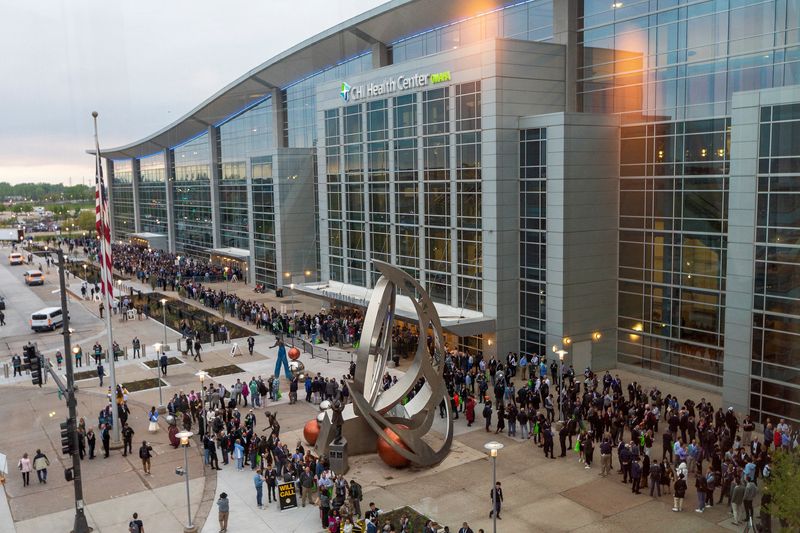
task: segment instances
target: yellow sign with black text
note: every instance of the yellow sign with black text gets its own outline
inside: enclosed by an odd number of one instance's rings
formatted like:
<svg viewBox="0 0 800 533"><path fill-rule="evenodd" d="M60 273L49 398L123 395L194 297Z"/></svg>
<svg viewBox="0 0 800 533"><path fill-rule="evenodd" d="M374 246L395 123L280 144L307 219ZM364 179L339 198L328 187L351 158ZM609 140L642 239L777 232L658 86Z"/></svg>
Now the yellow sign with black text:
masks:
<svg viewBox="0 0 800 533"><path fill-rule="evenodd" d="M292 482L278 484L278 491L280 511L297 507L297 497L295 484Z"/></svg>

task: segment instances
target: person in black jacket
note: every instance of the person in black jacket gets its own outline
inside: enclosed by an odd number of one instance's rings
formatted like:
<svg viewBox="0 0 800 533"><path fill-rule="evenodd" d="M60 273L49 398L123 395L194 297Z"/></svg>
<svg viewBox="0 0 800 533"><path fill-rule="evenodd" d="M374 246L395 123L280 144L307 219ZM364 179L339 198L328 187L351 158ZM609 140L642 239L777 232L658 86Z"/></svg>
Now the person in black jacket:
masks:
<svg viewBox="0 0 800 533"><path fill-rule="evenodd" d="M681 512L682 510L683 502L687 488L687 484L684 478L684 474L682 472L678 477L674 484L674 504L672 510L674 512Z"/></svg>
<svg viewBox="0 0 800 533"><path fill-rule="evenodd" d="M632 483L632 487L631 491L635 494L640 494L640 482L642 474L642 470L637 458L633 458L631 462L630 467Z"/></svg>
<svg viewBox="0 0 800 533"><path fill-rule="evenodd" d="M502 505L503 497L501 482L497 481L494 487L490 492L490 497L493 503L493 510L489 514L490 519L495 512L498 520L501 519L500 513Z"/></svg>
<svg viewBox="0 0 800 533"><path fill-rule="evenodd" d="M485 419L485 428L486 432L490 432L491 421L492 417L492 407L491 400L486 400L486 402L483 411L483 415Z"/></svg>

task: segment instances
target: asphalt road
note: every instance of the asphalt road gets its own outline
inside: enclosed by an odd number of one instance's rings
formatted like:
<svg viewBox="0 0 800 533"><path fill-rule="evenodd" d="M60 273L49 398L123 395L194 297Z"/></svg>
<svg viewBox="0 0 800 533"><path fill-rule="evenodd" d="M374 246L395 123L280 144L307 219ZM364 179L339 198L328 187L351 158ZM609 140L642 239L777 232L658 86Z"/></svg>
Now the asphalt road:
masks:
<svg viewBox="0 0 800 533"><path fill-rule="evenodd" d="M21 347L29 341L38 343L39 349L45 353L63 348L63 341L60 328L53 332L32 332L29 322L31 313L46 307L61 307L57 268L51 267L48 274L45 267L45 283L41 286L29 287L25 285L23 275L26 270L37 267L43 260L35 260L36 265L28 265L10 266L8 262L10 247L0 247L0 293L6 300L5 319L6 325L0 328L0 359L7 360L16 352L21 353ZM74 331L73 336L76 340L94 335L105 325L98 318L87 311L78 302L71 300L69 304L71 327Z"/></svg>

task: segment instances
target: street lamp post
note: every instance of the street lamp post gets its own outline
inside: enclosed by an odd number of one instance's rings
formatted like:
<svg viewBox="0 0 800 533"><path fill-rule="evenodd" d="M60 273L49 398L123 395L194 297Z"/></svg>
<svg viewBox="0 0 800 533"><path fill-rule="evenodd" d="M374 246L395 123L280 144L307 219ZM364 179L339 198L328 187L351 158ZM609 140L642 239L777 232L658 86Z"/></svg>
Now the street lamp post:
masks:
<svg viewBox="0 0 800 533"><path fill-rule="evenodd" d="M489 454L492 459L492 494L493 496L492 501L493 533L497 533L497 501L496 478L496 461L499 450L503 448L504 444L494 441L485 444L484 448L488 450Z"/></svg>
<svg viewBox="0 0 800 533"><path fill-rule="evenodd" d="M183 474L185 478L187 505L188 525L184 529L184 533L192 533L196 532L196 528L192 522L192 517L190 501L189 475L188 458L188 448L190 443L189 439L193 436L193 432L187 431L176 433L176 437L180 439L180 443L184 450L184 469Z"/></svg>
<svg viewBox="0 0 800 533"><path fill-rule="evenodd" d="M155 360L155 368L157 376L158 387L159 393L159 401L158 412L163 414L166 410L163 403L161 374L159 362L159 358L162 346L159 342L154 344Z"/></svg>
<svg viewBox="0 0 800 533"><path fill-rule="evenodd" d="M568 353L566 350L561 349L556 351L559 357L560 362L559 367L559 372L558 377L559 381L558 388L559 409L560 415L560 421L563 422L564 420L564 413L562 393L563 383L563 364L565 355Z"/></svg>
<svg viewBox="0 0 800 533"><path fill-rule="evenodd" d="M163 346L166 350L167 344L168 346L167 339L167 335L166 312L166 305L167 299L163 298L159 301L162 305L163 324L164 330L164 341Z"/></svg>
<svg viewBox="0 0 800 533"><path fill-rule="evenodd" d="M205 378L210 374L202 369L195 374L199 378L200 382L201 408L200 413L202 426L205 433L207 433L207 428L205 428L205 424L207 424L207 419L205 407L205 387L204 382Z"/></svg>

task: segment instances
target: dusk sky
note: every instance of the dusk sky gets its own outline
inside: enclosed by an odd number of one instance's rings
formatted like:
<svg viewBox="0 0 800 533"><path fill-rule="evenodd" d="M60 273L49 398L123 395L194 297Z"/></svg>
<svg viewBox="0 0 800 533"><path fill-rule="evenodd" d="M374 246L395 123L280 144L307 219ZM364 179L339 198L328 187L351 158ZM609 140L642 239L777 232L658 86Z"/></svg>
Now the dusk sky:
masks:
<svg viewBox="0 0 800 533"><path fill-rule="evenodd" d="M100 147L113 147L133 142L169 124L239 76L295 44L338 23L383 3L385 0L228 0L219 3L206 0L137 0L133 2L94 0L44 0L37 2L0 2L0 48L3 53L0 93L3 121L0 130L0 182L40 181L91 184L95 163L84 151L93 146L91 111L98 110Z"/></svg>

